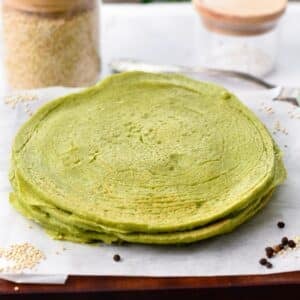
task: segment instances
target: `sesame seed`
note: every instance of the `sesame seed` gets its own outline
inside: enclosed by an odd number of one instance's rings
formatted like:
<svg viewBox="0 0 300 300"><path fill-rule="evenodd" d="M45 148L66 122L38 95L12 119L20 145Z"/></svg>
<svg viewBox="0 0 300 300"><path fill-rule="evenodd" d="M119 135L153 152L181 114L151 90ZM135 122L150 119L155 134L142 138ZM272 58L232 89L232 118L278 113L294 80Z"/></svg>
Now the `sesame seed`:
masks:
<svg viewBox="0 0 300 300"><path fill-rule="evenodd" d="M271 115L275 113L274 109L273 108L273 107L265 105L264 103L261 103L262 108L258 109L261 111L264 111L267 115Z"/></svg>
<svg viewBox="0 0 300 300"><path fill-rule="evenodd" d="M282 248L278 245L274 245L276 246L273 246L273 249L275 254L279 252L281 249L279 248Z"/></svg>
<svg viewBox="0 0 300 300"><path fill-rule="evenodd" d="M15 292L19 291L19 287L17 286L15 286L14 289L14 291L17 291Z"/></svg>
<svg viewBox="0 0 300 300"><path fill-rule="evenodd" d="M29 102L30 102L38 100L38 99L37 95L33 94L24 93L22 94L11 95L4 98L4 103L14 109L15 108L17 104L21 104L22 102L27 108L29 105L28 101Z"/></svg>
<svg viewBox="0 0 300 300"><path fill-rule="evenodd" d="M280 132L285 135L288 135L288 132L286 128L282 127L279 121L277 120L275 123L273 128L275 132Z"/></svg>
<svg viewBox="0 0 300 300"><path fill-rule="evenodd" d="M10 262L9 266L2 270L6 272L11 273L21 272L26 269L32 269L38 265L42 259L45 259L45 255L38 249L32 245L28 243L22 244L16 244L12 245L7 249L2 249L1 256L3 258L8 262Z"/></svg>

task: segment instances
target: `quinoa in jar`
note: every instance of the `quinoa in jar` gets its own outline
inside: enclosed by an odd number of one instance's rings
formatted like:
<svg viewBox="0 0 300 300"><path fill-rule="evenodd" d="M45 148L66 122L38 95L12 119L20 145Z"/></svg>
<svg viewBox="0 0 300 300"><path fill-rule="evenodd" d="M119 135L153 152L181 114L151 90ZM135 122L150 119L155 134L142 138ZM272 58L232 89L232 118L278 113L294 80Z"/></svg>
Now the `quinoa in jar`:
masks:
<svg viewBox="0 0 300 300"><path fill-rule="evenodd" d="M99 26L99 9L98 0L3 0L3 7L4 65L8 86L14 89L28 89L52 86L63 86L74 87L87 86L95 83L99 77L100 69Z"/></svg>

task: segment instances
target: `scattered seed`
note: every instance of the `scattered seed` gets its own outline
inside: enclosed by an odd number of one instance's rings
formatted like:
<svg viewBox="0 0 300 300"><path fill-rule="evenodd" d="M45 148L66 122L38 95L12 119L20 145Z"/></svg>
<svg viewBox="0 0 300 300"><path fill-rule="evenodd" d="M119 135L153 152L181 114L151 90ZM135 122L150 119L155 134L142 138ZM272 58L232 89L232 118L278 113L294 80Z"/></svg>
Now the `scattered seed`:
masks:
<svg viewBox="0 0 300 300"><path fill-rule="evenodd" d="M280 252L283 248L282 244L279 244L273 247L275 253L276 253Z"/></svg>
<svg viewBox="0 0 300 300"><path fill-rule="evenodd" d="M121 258L119 254L115 254L113 257L113 259L115 262L119 262L121 259Z"/></svg>
<svg viewBox="0 0 300 300"><path fill-rule="evenodd" d="M281 221L280 220L277 224L278 228L282 228L281 229L285 227L285 223Z"/></svg>
<svg viewBox="0 0 300 300"><path fill-rule="evenodd" d="M284 247L285 246L287 245L289 241L287 237L283 237L281 241L281 243Z"/></svg>
<svg viewBox="0 0 300 300"><path fill-rule="evenodd" d="M260 264L264 266L265 265L267 264L267 259L265 258L261 258L259 261Z"/></svg>
<svg viewBox="0 0 300 300"><path fill-rule="evenodd" d="M275 113L274 109L270 106L268 106L263 103L261 103L261 108L258 110L263 111L268 115L270 115Z"/></svg>
<svg viewBox="0 0 300 300"><path fill-rule="evenodd" d="M21 272L26 269L32 269L36 267L41 261L41 260L45 259L45 255L38 249L32 245L28 243L22 244L16 244L12 245L7 249L1 249L1 257L11 264L5 268L4 268L3 272L12 273Z"/></svg>
<svg viewBox="0 0 300 300"><path fill-rule="evenodd" d="M14 109L16 106L16 105L21 103L25 104L26 107L28 107L29 102L35 101L38 100L38 96L34 94L31 94L24 93L20 94L17 94L8 96L4 98L4 103Z"/></svg>
<svg viewBox="0 0 300 300"><path fill-rule="evenodd" d="M296 243L292 240L289 240L288 242L288 246L291 248L295 248L296 247Z"/></svg>
<svg viewBox="0 0 300 300"><path fill-rule="evenodd" d="M297 237L293 237L295 238L293 239L297 245L299 244L300 246L300 236L295 236Z"/></svg>
<svg viewBox="0 0 300 300"><path fill-rule="evenodd" d="M288 135L288 132L286 128L282 127L279 121L277 120L274 125L274 128L275 132L280 132L286 135Z"/></svg>
<svg viewBox="0 0 300 300"><path fill-rule="evenodd" d="M274 253L274 251L272 247L269 247L265 248L265 251L268 258L272 258Z"/></svg>
<svg viewBox="0 0 300 300"><path fill-rule="evenodd" d="M14 291L17 291L15 292L19 291L19 287L17 286L15 286L14 289Z"/></svg>
<svg viewBox="0 0 300 300"><path fill-rule="evenodd" d="M268 262L267 261L266 266L268 269L269 269L273 267L272 263Z"/></svg>

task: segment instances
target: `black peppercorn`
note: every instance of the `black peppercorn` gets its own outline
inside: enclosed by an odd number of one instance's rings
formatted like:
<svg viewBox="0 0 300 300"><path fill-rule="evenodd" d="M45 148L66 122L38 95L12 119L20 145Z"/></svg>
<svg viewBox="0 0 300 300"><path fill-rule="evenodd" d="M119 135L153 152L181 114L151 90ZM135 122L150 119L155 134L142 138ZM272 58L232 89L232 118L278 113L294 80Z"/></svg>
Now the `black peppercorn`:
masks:
<svg viewBox="0 0 300 300"><path fill-rule="evenodd" d="M277 223L278 228L282 228L281 229L285 227L285 223L281 221Z"/></svg>
<svg viewBox="0 0 300 300"><path fill-rule="evenodd" d="M119 254L115 254L113 257L113 259L115 262L119 262L121 259L121 258Z"/></svg>
<svg viewBox="0 0 300 300"><path fill-rule="evenodd" d="M283 237L281 241L281 243L284 247L285 246L288 244L288 238L287 237Z"/></svg>
<svg viewBox="0 0 300 300"><path fill-rule="evenodd" d="M288 242L288 246L291 248L295 248L296 247L296 243L292 240L289 240Z"/></svg>
<svg viewBox="0 0 300 300"><path fill-rule="evenodd" d="M267 259L265 258L261 258L259 261L260 264L262 265L266 265L267 263Z"/></svg>
<svg viewBox="0 0 300 300"><path fill-rule="evenodd" d="M275 250L271 247L267 247L266 249L265 247L266 254L268 258L269 258L273 257L274 251Z"/></svg>
<svg viewBox="0 0 300 300"><path fill-rule="evenodd" d="M273 267L272 263L268 262L267 261L266 267L269 269Z"/></svg>

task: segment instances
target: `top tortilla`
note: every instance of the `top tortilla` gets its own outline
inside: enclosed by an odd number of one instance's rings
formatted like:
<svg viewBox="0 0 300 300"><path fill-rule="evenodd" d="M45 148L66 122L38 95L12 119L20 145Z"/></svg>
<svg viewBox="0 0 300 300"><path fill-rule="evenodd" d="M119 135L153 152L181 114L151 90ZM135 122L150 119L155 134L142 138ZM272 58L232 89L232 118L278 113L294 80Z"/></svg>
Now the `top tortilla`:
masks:
<svg viewBox="0 0 300 300"><path fill-rule="evenodd" d="M136 72L131 72L112 76L86 91L60 98L45 105L23 126L17 135L13 147L13 160L14 170L41 198L59 208L83 218L112 228L133 232L174 232L188 230L205 225L244 208L252 202L264 196L274 182L276 166L275 148L273 140L264 126L237 98L221 87L211 84L195 81L179 75L159 75Z"/></svg>

